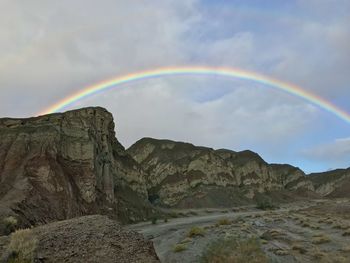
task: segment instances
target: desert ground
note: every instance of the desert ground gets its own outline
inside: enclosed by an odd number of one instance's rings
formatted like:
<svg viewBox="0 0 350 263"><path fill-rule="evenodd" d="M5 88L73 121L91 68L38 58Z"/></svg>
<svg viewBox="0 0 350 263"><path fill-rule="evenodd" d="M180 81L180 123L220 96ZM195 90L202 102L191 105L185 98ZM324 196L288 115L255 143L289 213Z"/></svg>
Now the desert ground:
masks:
<svg viewBox="0 0 350 263"><path fill-rule="evenodd" d="M298 262L350 262L350 199L339 199L335 200L314 200L285 204L274 210L260 210L252 206L236 207L232 209L222 209L180 210L173 212L179 214L182 218L174 218L166 220L160 218L155 224L151 222L137 224L126 227L143 234L149 239L153 241L156 251L161 261L170 263L181 262L222 262L231 257L242 256L238 253L248 254L257 253L263 257L259 262L281 262L285 263ZM236 255L232 255L232 247L236 247Z"/></svg>

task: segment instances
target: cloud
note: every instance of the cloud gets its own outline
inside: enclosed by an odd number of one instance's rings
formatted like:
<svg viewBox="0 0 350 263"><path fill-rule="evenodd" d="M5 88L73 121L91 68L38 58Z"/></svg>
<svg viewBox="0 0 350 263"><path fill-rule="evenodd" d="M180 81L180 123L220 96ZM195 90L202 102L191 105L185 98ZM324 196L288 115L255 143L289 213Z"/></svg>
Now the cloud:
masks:
<svg viewBox="0 0 350 263"><path fill-rule="evenodd" d="M321 161L325 161L329 163L332 162L343 167L350 167L350 137L345 138L338 138L333 141L328 143L324 143L320 145L304 150L303 154L307 157L311 159Z"/></svg>
<svg viewBox="0 0 350 263"><path fill-rule="evenodd" d="M21 1L7 1L1 10L0 21L0 69L0 83L2 95L1 102L12 101L20 101L20 106L13 107L11 103L0 103L0 112L13 115L26 114L32 114L45 107L45 103L54 101L79 89L83 86L114 76L128 72L165 65L185 64L186 58L186 48L183 41L185 33L198 16L194 7L195 1L187 1L181 5L176 1L154 1L150 2L128 1L107 1L99 2L78 0L80 1L61 1L57 3L49 3L45 1L35 1L28 3Z"/></svg>
<svg viewBox="0 0 350 263"><path fill-rule="evenodd" d="M215 90L222 85L228 85L227 80L221 80L211 81L211 90L205 89L207 97L205 101L197 99L198 93L204 92L201 86L202 81L187 79L171 78L150 80L140 83L133 83L118 89L114 92L109 92L75 105L74 107L88 106L98 101L100 105L109 105L108 109L115 114L117 126L117 134L120 141L126 146L145 136L193 142L198 145L205 145L217 148L245 149L250 148L282 152L286 151L281 146L287 141L299 140L314 118L320 113L318 109L299 100L278 91L267 92L258 85L243 83L236 83L227 89L225 96L216 96ZM179 85L182 81L187 84Z"/></svg>
<svg viewBox="0 0 350 263"><path fill-rule="evenodd" d="M349 46L350 38L348 9L350 2L342 0L336 1L323 0L297 1L287 5L288 10L279 5L271 9L264 9L242 0L243 7L223 1L214 2L194 0L185 1L165 0L144 1L86 0L48 2L43 0L26 1L6 0L1 3L0 16L0 116L11 116L18 117L34 115L66 96L94 83L127 73L161 66L202 64L206 65L234 67L255 71L297 84L338 104L348 111L350 54ZM318 129L329 116L308 103L288 95L248 81L236 81L212 77L167 78L130 84L76 103L72 107L99 105L108 108L116 117L118 137L124 144L129 145L141 137L149 136L191 141L197 144L236 149L253 148L263 154L270 154L271 159L293 161L300 152L301 142L308 140L308 146L323 144L314 133L331 133L330 137L336 138L350 129L339 125L337 121L326 130Z"/></svg>

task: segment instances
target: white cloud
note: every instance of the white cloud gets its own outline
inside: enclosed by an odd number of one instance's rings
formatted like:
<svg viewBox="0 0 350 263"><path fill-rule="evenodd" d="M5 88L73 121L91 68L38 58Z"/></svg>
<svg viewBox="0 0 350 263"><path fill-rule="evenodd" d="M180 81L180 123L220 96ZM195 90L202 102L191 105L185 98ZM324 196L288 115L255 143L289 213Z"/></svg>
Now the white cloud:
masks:
<svg viewBox="0 0 350 263"><path fill-rule="evenodd" d="M298 1L301 14L269 15L241 10L231 13L229 7L206 10L204 2L198 0L182 1L169 0L137 1L105 0L101 1L83 0L50 2L42 0L25 1L17 0L3 0L0 5L0 116L30 116L85 86L126 73L162 66L197 64L206 64L214 66L232 66L264 73L305 87L314 92L332 100L343 102L347 106L350 59L350 44L349 16L337 15L337 10L348 10L348 1L340 0L330 6L330 0ZM312 137L312 132L334 132L337 128L325 131L317 130L324 113L297 98L248 82L227 81L217 77L199 78L191 77L148 81L131 84L117 92L110 92L89 98L73 106L99 105L108 108L116 117L118 137L127 145L144 136L178 139L215 147L244 148L256 146L266 152L277 152L276 159L284 154L285 149L290 149L294 142L308 134Z"/></svg>
<svg viewBox="0 0 350 263"><path fill-rule="evenodd" d="M350 167L350 137L346 138L338 138L331 142L322 144L303 151L304 155L311 159L322 161L332 162L338 165L345 167Z"/></svg>

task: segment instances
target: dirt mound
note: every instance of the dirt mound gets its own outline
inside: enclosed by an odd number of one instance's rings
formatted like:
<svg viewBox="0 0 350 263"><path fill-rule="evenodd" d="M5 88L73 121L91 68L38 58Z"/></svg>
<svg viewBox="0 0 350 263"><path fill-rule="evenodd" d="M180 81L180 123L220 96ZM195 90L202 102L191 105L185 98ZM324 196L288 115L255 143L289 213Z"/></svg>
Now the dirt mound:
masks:
<svg viewBox="0 0 350 263"><path fill-rule="evenodd" d="M31 239L36 240L32 260L36 262L103 262L107 263L112 262L159 262L158 258L154 250L152 242L145 240L142 235L132 231L126 231L115 221L109 219L105 216L93 215L52 223L31 229ZM21 251L0 251L3 254L11 255L11 252L20 256ZM11 239L15 236L16 233L6 239L9 245Z"/></svg>

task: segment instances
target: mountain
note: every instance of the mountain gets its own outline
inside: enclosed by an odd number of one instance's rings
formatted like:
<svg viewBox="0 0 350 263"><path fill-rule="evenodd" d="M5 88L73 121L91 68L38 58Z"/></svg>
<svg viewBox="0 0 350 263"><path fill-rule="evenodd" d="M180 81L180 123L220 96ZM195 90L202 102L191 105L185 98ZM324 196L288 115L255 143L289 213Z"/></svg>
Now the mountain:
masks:
<svg viewBox="0 0 350 263"><path fill-rule="evenodd" d="M211 148L195 146L189 143L143 138L126 150L116 139L113 116L105 109L98 107L91 107L71 111L24 119L0 118L0 220L14 215L22 226L30 226L92 214L102 214L126 223L144 220L160 212L155 206L184 208L193 207L224 207L254 203L266 197L272 198L276 202L291 201L299 198L320 197L337 197L348 196L348 191L350 174L349 169L331 171L324 173L307 175L300 169L287 164L268 164L258 154L248 150L239 152L223 149L216 150Z"/></svg>
<svg viewBox="0 0 350 263"><path fill-rule="evenodd" d="M90 214L106 214L125 222L145 219L152 209L148 201L148 197L143 170L126 152L124 148L115 137L115 128L112 115L105 109L96 107L82 109L32 118L20 119L4 118L0 120L0 219L14 214L23 226L35 225Z"/></svg>
<svg viewBox="0 0 350 263"><path fill-rule="evenodd" d="M251 151L245 151L237 152L223 149L217 150L205 147L200 147L187 143L147 138L143 138L130 147L127 151L145 171L147 187L150 201L163 206L174 207L202 207L231 206L237 204L251 203L262 195L271 195L277 200L299 195L303 193L313 193L314 185L300 169L289 165L273 164L268 164L257 154Z"/></svg>
<svg viewBox="0 0 350 263"><path fill-rule="evenodd" d="M316 173L310 174L309 178L313 183L316 192L324 196L333 198L350 197L350 168L346 169L339 169L331 171L320 173Z"/></svg>

